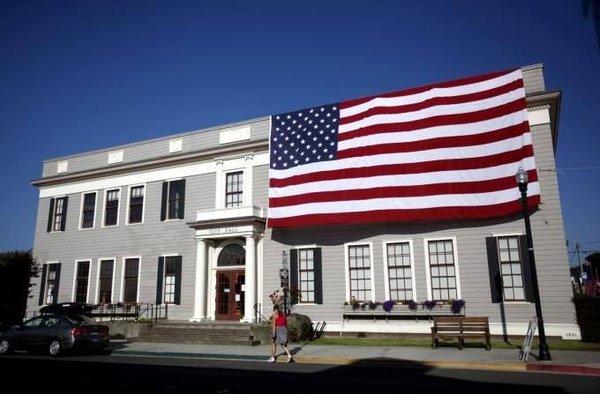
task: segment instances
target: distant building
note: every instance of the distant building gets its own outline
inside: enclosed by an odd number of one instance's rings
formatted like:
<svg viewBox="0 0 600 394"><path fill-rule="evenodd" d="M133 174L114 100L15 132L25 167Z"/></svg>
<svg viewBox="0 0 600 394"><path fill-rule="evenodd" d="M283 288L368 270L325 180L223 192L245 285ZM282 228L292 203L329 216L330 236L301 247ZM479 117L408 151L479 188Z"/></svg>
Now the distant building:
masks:
<svg viewBox="0 0 600 394"><path fill-rule="evenodd" d="M33 283L34 296L27 307L32 312L44 304L72 301L95 303L168 303L170 320L236 320L250 323L271 312L270 294L279 287L283 251L289 256L295 312L308 315L315 321L327 321L327 331L428 333L431 323L422 307L415 313L398 304L387 320L380 306L372 317L343 305L353 299L376 302L464 299L468 316L490 316L492 334L525 334L528 321L534 314L528 271L524 265L523 222L519 215L495 219L417 223L406 222L301 228L273 229L265 226L268 204L270 118L266 117L156 139L48 160L43 163L42 177L32 182L40 191L33 252L44 271ZM531 216L541 296L547 334L570 339L579 338L572 295L555 163L561 93L546 90L541 64L522 68L542 204ZM448 307L440 307L441 313L450 313Z"/></svg>

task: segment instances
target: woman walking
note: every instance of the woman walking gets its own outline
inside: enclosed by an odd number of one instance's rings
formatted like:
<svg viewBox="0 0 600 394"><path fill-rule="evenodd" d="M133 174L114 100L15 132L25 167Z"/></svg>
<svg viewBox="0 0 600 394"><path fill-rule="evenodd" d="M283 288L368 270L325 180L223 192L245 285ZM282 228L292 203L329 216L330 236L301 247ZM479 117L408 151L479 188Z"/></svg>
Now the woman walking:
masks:
<svg viewBox="0 0 600 394"><path fill-rule="evenodd" d="M293 358L287 346L288 339L287 338L287 318L284 312L281 311L280 307L274 305L273 309L272 322L272 332L271 355L269 362L275 362L275 355L278 344L281 345L288 357L287 361L288 363L293 362Z"/></svg>

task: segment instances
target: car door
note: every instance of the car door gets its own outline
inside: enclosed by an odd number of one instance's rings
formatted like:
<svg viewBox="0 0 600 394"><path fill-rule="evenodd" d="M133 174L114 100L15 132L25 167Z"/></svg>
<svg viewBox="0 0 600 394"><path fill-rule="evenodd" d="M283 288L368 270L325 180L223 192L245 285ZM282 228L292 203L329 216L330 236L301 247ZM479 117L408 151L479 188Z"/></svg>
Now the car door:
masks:
<svg viewBox="0 0 600 394"><path fill-rule="evenodd" d="M34 334L33 342L37 345L43 345L48 343L51 338L54 338L61 335L58 332L61 322L59 316L46 316L42 321L39 327Z"/></svg>
<svg viewBox="0 0 600 394"><path fill-rule="evenodd" d="M24 322L18 329L13 339L16 348L20 348L27 347L33 344L36 335L40 325L43 320L43 317L35 317Z"/></svg>

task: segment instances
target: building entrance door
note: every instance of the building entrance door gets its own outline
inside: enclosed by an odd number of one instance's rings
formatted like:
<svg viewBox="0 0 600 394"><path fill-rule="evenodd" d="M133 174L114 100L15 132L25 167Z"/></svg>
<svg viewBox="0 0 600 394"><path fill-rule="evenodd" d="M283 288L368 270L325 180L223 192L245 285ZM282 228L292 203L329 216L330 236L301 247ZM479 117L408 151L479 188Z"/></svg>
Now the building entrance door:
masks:
<svg viewBox="0 0 600 394"><path fill-rule="evenodd" d="M216 283L216 320L225 320L238 321L243 318L244 310L245 276L245 270L221 270L216 273L217 278Z"/></svg>

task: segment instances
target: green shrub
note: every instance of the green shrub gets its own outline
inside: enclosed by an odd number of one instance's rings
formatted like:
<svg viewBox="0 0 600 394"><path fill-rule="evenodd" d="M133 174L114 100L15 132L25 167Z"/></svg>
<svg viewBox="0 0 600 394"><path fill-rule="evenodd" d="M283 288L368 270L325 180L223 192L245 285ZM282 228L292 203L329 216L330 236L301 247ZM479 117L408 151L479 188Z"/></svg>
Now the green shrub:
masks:
<svg viewBox="0 0 600 394"><path fill-rule="evenodd" d="M301 342L310 340L313 338L313 334L312 321L308 316L299 314L292 314L287 318L288 324L288 337L289 341L294 342Z"/></svg>
<svg viewBox="0 0 600 394"><path fill-rule="evenodd" d="M577 295L572 298L576 308L577 322L581 331L582 341L587 342L600 342L600 297L585 295Z"/></svg>

